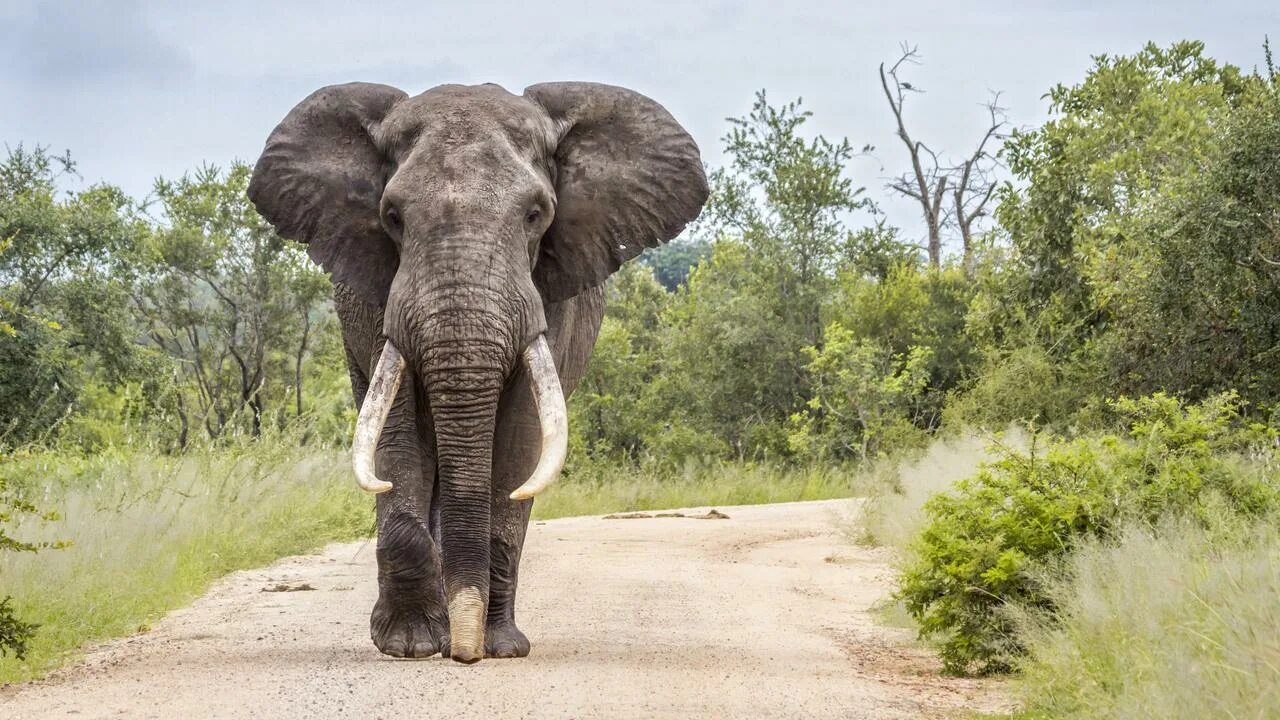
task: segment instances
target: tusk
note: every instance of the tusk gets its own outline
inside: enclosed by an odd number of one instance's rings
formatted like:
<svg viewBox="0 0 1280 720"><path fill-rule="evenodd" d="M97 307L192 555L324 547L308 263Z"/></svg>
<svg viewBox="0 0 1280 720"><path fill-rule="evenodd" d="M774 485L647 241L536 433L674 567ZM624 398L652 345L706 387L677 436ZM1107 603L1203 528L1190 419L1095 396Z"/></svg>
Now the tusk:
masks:
<svg viewBox="0 0 1280 720"><path fill-rule="evenodd" d="M375 370L358 416L352 447L352 461L357 483L363 490L375 494L392 490L393 484L380 480L375 476L375 451L389 412L399 388L406 365L405 361L392 342L388 340Z"/></svg>
<svg viewBox="0 0 1280 720"><path fill-rule="evenodd" d="M510 498L516 500L530 499L545 489L557 478L563 467L567 453L568 430L565 400L553 360L545 336L541 334L522 352L522 359L530 376L535 404L537 408L542 435L540 458L537 467L525 483L510 494Z"/></svg>

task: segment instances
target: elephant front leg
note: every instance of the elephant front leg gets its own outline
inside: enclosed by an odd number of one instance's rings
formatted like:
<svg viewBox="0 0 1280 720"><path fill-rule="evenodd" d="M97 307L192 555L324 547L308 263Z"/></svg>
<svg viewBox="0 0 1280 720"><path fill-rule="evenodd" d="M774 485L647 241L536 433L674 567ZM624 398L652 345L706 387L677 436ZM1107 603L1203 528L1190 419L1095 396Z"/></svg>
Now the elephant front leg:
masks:
<svg viewBox="0 0 1280 720"><path fill-rule="evenodd" d="M440 548L432 523L435 466L420 438L414 420L413 389L411 381L399 397L380 441L377 458L379 476L392 482L395 488L377 498L377 550L379 597L370 616L371 638L382 653L396 657L425 658L440 653L449 655L449 627L443 592Z"/></svg>
<svg viewBox="0 0 1280 720"><path fill-rule="evenodd" d="M506 496L523 482L523 477L500 494L501 500L495 502L492 512L490 594L486 625L485 652L487 657L506 658L528 656L531 644L515 623L515 605L520 561L532 500L519 502L511 500Z"/></svg>
<svg viewBox="0 0 1280 720"><path fill-rule="evenodd" d="M513 501L508 495L523 483L536 467L540 451L541 431L528 387L524 382L518 382L503 395L495 436L491 514L490 571L490 588L486 627L485 650L487 657L506 658L528 656L531 643L515 623L515 608L521 556L533 501Z"/></svg>

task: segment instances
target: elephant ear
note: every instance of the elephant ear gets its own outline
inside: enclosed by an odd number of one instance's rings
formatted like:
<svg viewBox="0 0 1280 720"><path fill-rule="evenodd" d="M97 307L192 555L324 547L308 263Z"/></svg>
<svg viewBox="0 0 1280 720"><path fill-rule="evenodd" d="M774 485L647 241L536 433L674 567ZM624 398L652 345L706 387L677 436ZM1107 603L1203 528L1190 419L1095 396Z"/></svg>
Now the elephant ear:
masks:
<svg viewBox="0 0 1280 720"><path fill-rule="evenodd" d="M553 221L543 237L532 275L546 301L562 301L602 282L624 262L678 235L699 214L709 192L698 147L685 129L657 102L630 90L602 84L571 82L533 85L524 91L525 97L542 106L553 120L560 135L555 151L557 205Z"/></svg>
<svg viewBox="0 0 1280 720"><path fill-rule="evenodd" d="M252 202L282 236L307 244L309 257L331 274L333 283L347 285L360 299L383 307L398 264L398 251L381 226L379 205L388 170L387 160L374 141L379 123L406 94L388 85L352 83L321 88L298 104L271 133L256 166L247 192Z"/></svg>

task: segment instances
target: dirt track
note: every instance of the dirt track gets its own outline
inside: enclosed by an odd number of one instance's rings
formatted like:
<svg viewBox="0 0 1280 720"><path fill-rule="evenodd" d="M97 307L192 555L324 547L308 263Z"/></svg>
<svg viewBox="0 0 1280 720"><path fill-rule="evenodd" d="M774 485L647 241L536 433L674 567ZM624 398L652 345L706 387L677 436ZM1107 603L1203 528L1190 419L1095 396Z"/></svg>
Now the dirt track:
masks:
<svg viewBox="0 0 1280 720"><path fill-rule="evenodd" d="M0 691L0 718L292 718L523 717L535 718L744 717L932 718L954 716L967 708L994 712L1008 707L998 685L938 676L936 661L909 644L909 633L877 625L868 610L887 594L890 575L883 553L848 545L838 529L857 509L848 501L720 508L730 519L654 518L615 519L575 518L538 523L531 529L522 570L519 621L534 645L531 657L462 666L438 657L423 661L396 660L379 655L368 639L367 615L376 595L372 544L333 544L323 554L285 559L269 568L232 574L189 608L173 613L148 633L100 646L77 664L40 683Z"/></svg>

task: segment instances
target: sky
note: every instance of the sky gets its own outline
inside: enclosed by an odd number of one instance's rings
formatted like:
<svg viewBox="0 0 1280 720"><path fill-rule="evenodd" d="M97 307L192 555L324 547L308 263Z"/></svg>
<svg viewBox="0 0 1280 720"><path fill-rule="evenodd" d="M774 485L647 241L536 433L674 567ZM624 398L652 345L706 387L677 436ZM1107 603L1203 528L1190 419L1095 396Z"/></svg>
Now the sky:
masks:
<svg viewBox="0 0 1280 720"><path fill-rule="evenodd" d="M727 117L745 115L760 88L776 103L800 97L813 116L808 129L876 150L852 163L849 174L877 200L889 197L885 182L908 166L875 72L879 63L896 59L904 42L918 47L923 64L908 69L903 77L926 92L908 96L907 117L911 132L950 158L966 155L986 126L985 101L997 90L1014 126L1033 127L1046 119L1045 92L1056 83L1082 80L1093 55L1133 53L1148 41L1203 40L1210 55L1251 69L1261 64L1264 35L1280 39L1280 1L1247 0L1145 2L1140 0L858 2L786 0L511 1L395 2L224 0L73 2L0 1L0 143L70 150L82 179L69 179L71 189L104 180L144 198L158 175L173 178L202 165L255 160L270 130L298 101L320 86L359 80L392 84L414 94L438 84L496 82L516 94L531 83L585 79L630 87L660 101L693 133L709 166L719 166ZM916 210L902 200L881 203L891 222L920 231Z"/></svg>

